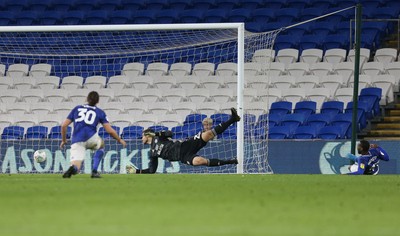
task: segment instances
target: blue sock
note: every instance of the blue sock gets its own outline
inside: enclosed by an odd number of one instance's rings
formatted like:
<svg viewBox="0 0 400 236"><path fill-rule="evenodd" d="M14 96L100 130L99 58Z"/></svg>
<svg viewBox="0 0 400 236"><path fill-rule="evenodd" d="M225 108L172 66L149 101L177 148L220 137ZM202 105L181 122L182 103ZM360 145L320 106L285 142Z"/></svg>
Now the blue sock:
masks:
<svg viewBox="0 0 400 236"><path fill-rule="evenodd" d="M104 149L100 149L96 151L93 157L93 161L92 170L93 172L97 172L98 167L103 157L105 152L104 153Z"/></svg>
<svg viewBox="0 0 400 236"><path fill-rule="evenodd" d="M78 169L77 166L73 165L72 165L74 169L73 175L74 173L74 175L78 173Z"/></svg>

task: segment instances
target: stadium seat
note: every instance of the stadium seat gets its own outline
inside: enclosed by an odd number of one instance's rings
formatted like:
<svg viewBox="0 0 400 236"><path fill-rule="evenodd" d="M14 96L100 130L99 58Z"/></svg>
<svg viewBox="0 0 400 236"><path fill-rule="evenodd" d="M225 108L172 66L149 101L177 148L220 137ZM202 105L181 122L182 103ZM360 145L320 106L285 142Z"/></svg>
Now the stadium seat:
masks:
<svg viewBox="0 0 400 236"><path fill-rule="evenodd" d="M188 90L186 91L187 95L187 99L188 97L192 103L193 102L197 104L204 102L210 97L210 90L202 88L195 88L197 89Z"/></svg>
<svg viewBox="0 0 400 236"><path fill-rule="evenodd" d="M16 18L15 20L17 25L23 26L27 26L36 24L36 21L38 17L38 13L33 11L22 11L18 12L17 10L16 14Z"/></svg>
<svg viewBox="0 0 400 236"><path fill-rule="evenodd" d="M334 67L334 72L339 75L343 76L343 80L344 79L346 84L347 84L351 76L353 75L354 71L354 63L352 62L344 62L336 64L335 69Z"/></svg>
<svg viewBox="0 0 400 236"><path fill-rule="evenodd" d="M1 137L2 140L9 140L9 139L13 140L18 139L22 139L24 134L24 127L18 126L7 126L9 127L5 127L3 130Z"/></svg>
<svg viewBox="0 0 400 236"><path fill-rule="evenodd" d="M132 16L132 12L128 10L116 10L110 12L108 17L109 19L110 24L125 24L130 23Z"/></svg>
<svg viewBox="0 0 400 236"><path fill-rule="evenodd" d="M280 62L285 64L285 68L287 68L289 64L296 62L297 62L299 53L298 49L288 48L286 49L279 50L277 55L275 59L277 61L275 62Z"/></svg>
<svg viewBox="0 0 400 236"><path fill-rule="evenodd" d="M331 124L333 126L340 127L342 132L340 137L343 138L351 138L351 134L352 118L352 114L350 113L342 113L344 114L339 114L333 117ZM360 120L358 119L361 117L358 117L356 126L357 125L359 131L359 124Z"/></svg>
<svg viewBox="0 0 400 236"><path fill-rule="evenodd" d="M184 124L198 123L202 123L202 122L206 117L207 119L207 115L203 114L190 114L188 115L187 115L185 119Z"/></svg>
<svg viewBox="0 0 400 236"><path fill-rule="evenodd" d="M340 88L336 91L335 95L335 99L338 101L341 101L345 103L346 104L351 101L352 101L353 97L353 88Z"/></svg>
<svg viewBox="0 0 400 236"><path fill-rule="evenodd" d="M270 114L274 114L283 115L292 113L292 103L287 101L282 101L280 102L275 102L271 104L271 107L269 112Z"/></svg>
<svg viewBox="0 0 400 236"><path fill-rule="evenodd" d="M296 86L296 77L290 75L288 76L279 76L270 78L270 82L273 87L281 90L288 89Z"/></svg>
<svg viewBox="0 0 400 236"><path fill-rule="evenodd" d="M141 139L144 128L141 126L130 126L123 128L123 130L121 136L122 138L127 139Z"/></svg>
<svg viewBox="0 0 400 236"><path fill-rule="evenodd" d="M117 92L129 87L131 83L132 82L128 76L120 75L116 75L118 76L113 76L109 78L107 85L107 89L108 88L115 90Z"/></svg>
<svg viewBox="0 0 400 236"><path fill-rule="evenodd" d="M90 76L86 78L84 83L83 86L88 89L93 90L97 90L105 87L106 85L107 78L104 76Z"/></svg>
<svg viewBox="0 0 400 236"><path fill-rule="evenodd" d="M364 63L369 61L370 55L370 49L366 48L360 48L360 65L362 66ZM347 59L348 61L353 62L355 61L355 49L351 49L349 52Z"/></svg>
<svg viewBox="0 0 400 236"><path fill-rule="evenodd" d="M278 9L275 13L275 17L278 22L284 22L285 24L289 24L295 21L299 18L300 12L301 11L297 8L280 8L282 9Z"/></svg>
<svg viewBox="0 0 400 236"><path fill-rule="evenodd" d="M227 14L227 10L225 9L211 9L207 11L205 11L204 16L204 21L207 23L218 23L223 22L226 20Z"/></svg>
<svg viewBox="0 0 400 236"><path fill-rule="evenodd" d="M214 89L210 89L210 98L214 101L220 104L223 104L228 102L234 98L235 96L234 92L232 89L224 88L218 88ZM248 98L247 97L246 94L247 96L246 90L248 90L249 89L245 89L244 92L244 99ZM253 91L254 96L256 96L256 93Z"/></svg>
<svg viewBox="0 0 400 236"><path fill-rule="evenodd" d="M359 84L358 82L359 90L360 90L364 88L369 87L372 85L372 80L371 76L367 75L359 75ZM354 87L354 76L355 75L351 76L349 83L349 87Z"/></svg>
<svg viewBox="0 0 400 236"><path fill-rule="evenodd" d="M136 1L128 0L121 0L121 6L125 7L124 8L124 9L132 11L137 11L144 8L146 3L146 0L134 0Z"/></svg>
<svg viewBox="0 0 400 236"><path fill-rule="evenodd" d="M381 62L368 62L364 64L362 68L362 73L367 75L374 76L379 75L384 73L384 64Z"/></svg>
<svg viewBox="0 0 400 236"><path fill-rule="evenodd" d="M153 76L167 75L168 73L168 69L169 65L165 63L157 62L153 62L155 63L151 63L147 66L146 75Z"/></svg>
<svg viewBox="0 0 400 236"><path fill-rule="evenodd" d="M179 115L182 117L187 116L185 115L190 114L196 111L197 108L196 103L190 102L178 102L180 103L176 103L172 108L172 111L178 115Z"/></svg>
<svg viewBox="0 0 400 236"><path fill-rule="evenodd" d="M274 60L275 58L275 50L269 49L260 49L255 51L252 58L252 62L263 63L268 63Z"/></svg>
<svg viewBox="0 0 400 236"><path fill-rule="evenodd" d="M322 104L321 113L322 114L326 114L333 117L333 116L338 114L343 113L344 105L344 103L340 101L327 101Z"/></svg>
<svg viewBox="0 0 400 236"><path fill-rule="evenodd" d="M47 90L45 94L44 95L46 101L54 103L60 103L63 101L68 100L69 95L67 90L63 89L54 89L50 90Z"/></svg>
<svg viewBox="0 0 400 236"><path fill-rule="evenodd" d="M0 81L0 87L1 91L8 90L8 89L12 89L13 85L13 81L12 78L8 77L3 77Z"/></svg>
<svg viewBox="0 0 400 236"><path fill-rule="evenodd" d="M324 76L320 78L320 85L321 87L329 89L331 93L331 95L336 93L337 90L342 86L347 86L347 81L344 81L343 76L339 75L327 75L329 76Z"/></svg>
<svg viewBox="0 0 400 236"><path fill-rule="evenodd" d="M246 22L250 21L253 10L249 9L241 8L237 9L235 9L229 12L228 14L227 21L230 22Z"/></svg>
<svg viewBox="0 0 400 236"><path fill-rule="evenodd" d="M321 62L321 61L323 57L323 52L321 49L313 48L309 48L311 49L306 49L302 51L300 58L300 61L303 62L307 63L311 65L316 63Z"/></svg>
<svg viewBox="0 0 400 236"><path fill-rule="evenodd" d="M29 75L28 74L29 69L29 65L25 64L13 64L9 66L7 72L7 76L14 78L19 78L25 76Z"/></svg>
<svg viewBox="0 0 400 236"><path fill-rule="evenodd" d="M295 114L288 114L284 115L281 121L280 125L282 126L286 126L290 128L290 132L291 134L295 131L297 127L303 125L303 124L306 120L306 115L303 113L297 113Z"/></svg>
<svg viewBox="0 0 400 236"><path fill-rule="evenodd" d="M288 74L292 75L293 76L298 77L303 76L309 73L309 67L310 67L308 63L300 62L296 62L298 63L292 63L288 65L287 70Z"/></svg>
<svg viewBox="0 0 400 236"><path fill-rule="evenodd" d="M313 101L304 101L296 103L294 111L294 113L303 114L307 119L311 114L315 114L316 112L317 107L317 103Z"/></svg>
<svg viewBox="0 0 400 236"><path fill-rule="evenodd" d="M1 11L0 14L0 25L4 26L13 25L15 20L15 13L13 12L5 11Z"/></svg>
<svg viewBox="0 0 400 236"><path fill-rule="evenodd" d="M319 80L320 80L318 76L312 75L305 75L307 76L303 76L296 78L296 86L300 88L307 89L312 89L316 88L319 84Z"/></svg>
<svg viewBox="0 0 400 236"><path fill-rule="evenodd" d="M170 112L171 112L172 108L172 107L171 103L164 101L166 102L153 102L148 104L148 111L160 118Z"/></svg>
<svg viewBox="0 0 400 236"><path fill-rule="evenodd" d="M50 132L48 136L49 139L61 139L61 126L53 126L55 127L51 127ZM72 131L72 127L70 126L67 127L67 131L66 135L67 139L70 139Z"/></svg>
<svg viewBox="0 0 400 236"><path fill-rule="evenodd" d="M342 34L331 34L333 35L328 35L326 36L323 44L325 50L341 48L345 48L348 44L348 40L346 36Z"/></svg>
<svg viewBox="0 0 400 236"><path fill-rule="evenodd" d="M191 6L191 1L181 0L170 0L168 5L167 7L171 9L175 9L180 11L182 10L189 9Z"/></svg>
<svg viewBox="0 0 400 236"><path fill-rule="evenodd" d="M156 12L155 17L155 23L162 24L169 24L178 22L179 16L178 12L174 9L167 9L165 10L164 10Z"/></svg>
<svg viewBox="0 0 400 236"><path fill-rule="evenodd" d="M62 79L61 86L62 88L70 91L75 89L82 88L84 79L80 76L67 76Z"/></svg>
<svg viewBox="0 0 400 236"><path fill-rule="evenodd" d="M386 74L393 76L396 78L399 78L400 70L400 61L396 62L395 62L387 64L385 70L386 68ZM395 90L396 92L399 91L399 83L398 79L396 79L395 86Z"/></svg>
<svg viewBox="0 0 400 236"><path fill-rule="evenodd" d="M235 63L228 62L226 63L222 63L218 65L216 71L215 70L216 75L225 76L233 76L237 74L237 64Z"/></svg>
<svg viewBox="0 0 400 236"><path fill-rule="evenodd" d="M136 11L132 18L133 18L132 23L137 24L150 24L154 22L155 16L155 11L151 10L139 10L141 11Z"/></svg>
<svg viewBox="0 0 400 236"><path fill-rule="evenodd" d="M17 78L12 78L13 82L13 86L15 90L16 89L22 91L26 91L31 89L36 85L36 81L35 78L31 77L15 77Z"/></svg>
<svg viewBox="0 0 400 236"><path fill-rule="evenodd" d="M201 103L197 104L197 112L202 114L206 114L208 116L219 112L221 108L221 105L219 103L215 102L203 102L205 103Z"/></svg>
<svg viewBox="0 0 400 236"><path fill-rule="evenodd" d="M296 139L315 139L317 135L317 128L313 126L298 126L293 135L293 138Z"/></svg>
<svg viewBox="0 0 400 236"><path fill-rule="evenodd" d="M271 62L270 65L269 70L269 74L271 77L278 76L279 76L285 73L285 64L280 62Z"/></svg>
<svg viewBox="0 0 400 236"><path fill-rule="evenodd" d="M97 9L104 10L106 10L112 13L113 12L119 12L116 9L120 8L121 4L121 0L103 0L99 2L98 3Z"/></svg>
<svg viewBox="0 0 400 236"><path fill-rule="evenodd" d="M78 25L82 23L84 19L85 15L83 11L66 11L64 15L63 16L63 24L68 25ZM60 9L60 11L64 11L62 10Z"/></svg>
<svg viewBox="0 0 400 236"><path fill-rule="evenodd" d="M129 63L125 64L122 71L122 75L124 75L130 77L135 77L141 75L143 75L144 71L144 65L143 63L133 62L134 63Z"/></svg>
<svg viewBox="0 0 400 236"><path fill-rule="evenodd" d="M333 67L334 67L332 63L326 62L322 62L320 63L316 63L311 65L310 70L312 74L320 77L329 75L330 74L333 72Z"/></svg>
<svg viewBox="0 0 400 236"><path fill-rule="evenodd" d="M248 63L244 63L244 72L245 76L256 76L261 74L262 72L262 64L253 62L246 62Z"/></svg>
<svg viewBox="0 0 400 236"><path fill-rule="evenodd" d="M305 89L301 88L288 88L290 89L286 89L282 90L282 98L286 101L293 102L291 103L296 103L303 100L306 96L306 94Z"/></svg>
<svg viewBox="0 0 400 236"><path fill-rule="evenodd" d="M368 110L372 110L372 116L374 117L379 115L380 113L380 107L379 103L381 99L382 93L382 89L380 88L374 88L370 87L372 88L366 88L362 89L359 96L359 100L362 101L363 101L370 105L370 109ZM371 117L366 117L369 118Z"/></svg>
<svg viewBox="0 0 400 236"><path fill-rule="evenodd" d="M43 139L47 138L48 134L48 127L42 126L34 126L27 128L27 130L25 136L26 139Z"/></svg>
<svg viewBox="0 0 400 236"><path fill-rule="evenodd" d="M274 45L275 50L282 50L286 49L297 48L301 36L297 35L279 35L276 39ZM279 52L278 53L279 55Z"/></svg>
<svg viewBox="0 0 400 236"><path fill-rule="evenodd" d="M370 115L372 111L367 109L370 107L366 102L358 101L357 112L358 110L358 119L360 123L360 128L362 129L366 127L367 125L367 119L368 115L370 117L372 116ZM352 114L353 110L353 102L349 102L345 110L345 113L349 113Z"/></svg>
<svg viewBox="0 0 400 236"><path fill-rule="evenodd" d="M344 62L346 58L347 51L343 49L339 48L333 48L325 51L324 60L326 62L328 62L335 66L336 65L339 63Z"/></svg>
<svg viewBox="0 0 400 236"><path fill-rule="evenodd" d="M145 8L147 10L151 10L158 11L162 9L167 7L168 5L168 1L166 0L153 0L151 1L146 1Z"/></svg>
<svg viewBox="0 0 400 236"><path fill-rule="evenodd" d="M382 95L380 105L385 105L388 103L394 102L394 94L396 83L396 79L394 76L390 75L380 75L372 77L372 83L373 87L377 87L382 89Z"/></svg>
<svg viewBox="0 0 400 236"><path fill-rule="evenodd" d="M47 76L43 77L35 77L36 85L36 86L44 91L53 90L51 89L56 89L59 87L61 80L59 77L55 76Z"/></svg>
<svg viewBox="0 0 400 236"><path fill-rule="evenodd" d="M87 96L91 90L87 89L74 89L76 90L71 90L68 92L69 96L69 100L70 100L75 103L82 104L86 101Z"/></svg>
<svg viewBox="0 0 400 236"><path fill-rule="evenodd" d="M214 71L215 65L212 63L205 62L203 63L198 63L194 65L193 71L193 75L202 76L209 76L214 75Z"/></svg>
<svg viewBox="0 0 400 236"><path fill-rule="evenodd" d="M30 109L31 105L30 103L22 102L17 102L19 103L7 104L6 105L6 111L7 113L12 115L16 117L21 117L25 116L26 113L30 113Z"/></svg>
<svg viewBox="0 0 400 236"><path fill-rule="evenodd" d="M325 140L330 140L339 139L342 137L343 133L339 127L333 126L328 126L321 128L321 129L318 134L318 137Z"/></svg>
<svg viewBox="0 0 400 236"><path fill-rule="evenodd" d="M187 76L191 74L192 66L190 63L182 62L178 63L175 63L171 65L169 72L170 75L175 76Z"/></svg>
<svg viewBox="0 0 400 236"><path fill-rule="evenodd" d="M289 126L277 126L269 128L268 133L268 138L271 139L289 139L291 136L291 130Z"/></svg>
<svg viewBox="0 0 400 236"><path fill-rule="evenodd" d="M305 50L319 48L321 47L321 42L323 42L324 37L321 35L303 35L300 40L299 43L299 47L301 50Z"/></svg>
<svg viewBox="0 0 400 236"><path fill-rule="evenodd" d="M203 11L200 11L196 9L188 9L190 10L185 10L181 12L180 11L179 19L181 23L199 23L203 21L204 13Z"/></svg>
<svg viewBox="0 0 400 236"><path fill-rule="evenodd" d="M36 103L42 101L44 98L44 91L41 89L30 89L23 91L21 94L21 101L23 101L29 103Z"/></svg>
<svg viewBox="0 0 400 236"><path fill-rule="evenodd" d="M5 90L0 93L0 101L6 104L12 104L20 100L21 95L21 91L13 89L7 89L9 90Z"/></svg>
<svg viewBox="0 0 400 236"><path fill-rule="evenodd" d="M30 112L37 115L39 114L43 114L47 115L49 113L53 112L54 108L54 104L50 102L36 102L38 103L34 103L30 104Z"/></svg>

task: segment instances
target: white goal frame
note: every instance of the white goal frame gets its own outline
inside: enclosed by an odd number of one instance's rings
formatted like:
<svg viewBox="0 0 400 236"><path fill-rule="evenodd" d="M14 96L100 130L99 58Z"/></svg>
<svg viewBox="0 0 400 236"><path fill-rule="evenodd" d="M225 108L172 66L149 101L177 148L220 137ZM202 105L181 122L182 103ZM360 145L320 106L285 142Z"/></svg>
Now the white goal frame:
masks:
<svg viewBox="0 0 400 236"><path fill-rule="evenodd" d="M0 33L9 32L63 32L67 31L72 32L97 31L132 31L169 30L201 30L224 29L237 29L237 35L238 50L237 55L237 76L238 80L237 85L237 109L239 116L243 117L244 111L243 104L244 82L244 41L245 30L244 23L199 23L195 24L149 24L127 25L79 25L57 26L0 26ZM239 174L243 173L244 168L244 118L237 124L237 158L239 163L237 166L237 173Z"/></svg>

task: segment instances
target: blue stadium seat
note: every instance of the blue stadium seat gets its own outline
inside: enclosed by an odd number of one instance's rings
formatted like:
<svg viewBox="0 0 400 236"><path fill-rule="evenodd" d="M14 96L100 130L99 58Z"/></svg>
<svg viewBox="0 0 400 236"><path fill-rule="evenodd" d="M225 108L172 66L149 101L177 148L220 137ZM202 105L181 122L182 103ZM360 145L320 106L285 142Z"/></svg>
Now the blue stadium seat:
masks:
<svg viewBox="0 0 400 236"><path fill-rule="evenodd" d="M48 138L51 139L59 139L63 138L61 136L61 126L55 126L51 128L50 131ZM66 135L67 139L70 139L71 137L72 128L73 127L69 126L67 128L67 133Z"/></svg>
<svg viewBox="0 0 400 236"><path fill-rule="evenodd" d="M12 12L19 12L26 9L28 6L29 5L28 0L14 0L7 2L4 6L4 10Z"/></svg>
<svg viewBox="0 0 400 236"><path fill-rule="evenodd" d="M105 10L109 12L111 14L116 10L120 8L121 6L121 0L101 0L103 1L99 1L98 4L97 9L100 10ZM121 7L124 8L124 6Z"/></svg>
<svg viewBox="0 0 400 236"><path fill-rule="evenodd" d="M153 126L147 127L154 130L155 132L166 131L168 130L168 127L160 125L155 125Z"/></svg>
<svg viewBox="0 0 400 236"><path fill-rule="evenodd" d="M221 139L236 139L237 137L237 127L236 125L233 125L229 126L229 128L225 130L222 134L218 135L218 138Z"/></svg>
<svg viewBox="0 0 400 236"><path fill-rule="evenodd" d="M298 45L299 49L302 50L310 49L315 48L321 48L324 37L318 34L314 34L316 35L304 35L301 39Z"/></svg>
<svg viewBox="0 0 400 236"><path fill-rule="evenodd" d="M35 12L27 11L23 11L16 14L16 24L22 26L27 26L35 24L38 17L38 14Z"/></svg>
<svg viewBox="0 0 400 236"><path fill-rule="evenodd" d="M333 5L335 5L335 0L314 0L312 3L312 7L319 9L327 9Z"/></svg>
<svg viewBox="0 0 400 236"><path fill-rule="evenodd" d="M267 0L269 1L264 1L264 7L267 8L276 9L274 10L279 9L285 6L287 2L286 0Z"/></svg>
<svg viewBox="0 0 400 236"><path fill-rule="evenodd" d="M254 137L257 139L266 139L267 132L267 128L265 124L260 122L261 123L256 124L254 128ZM271 128L270 126L269 128Z"/></svg>
<svg viewBox="0 0 400 236"><path fill-rule="evenodd" d="M25 137L27 139L43 139L47 138L48 134L48 127L42 126L31 126L33 127L28 127L27 130Z"/></svg>
<svg viewBox="0 0 400 236"><path fill-rule="evenodd" d="M185 119L184 124L196 123L200 122L201 123L206 117L207 119L207 115L201 114L190 114L188 115L187 115Z"/></svg>
<svg viewBox="0 0 400 236"><path fill-rule="evenodd" d="M0 13L0 25L3 26L13 25L14 24L15 16L14 12L2 11Z"/></svg>
<svg viewBox="0 0 400 236"><path fill-rule="evenodd" d="M192 8L194 9L207 10L215 7L215 0L197 0L192 2Z"/></svg>
<svg viewBox="0 0 400 236"><path fill-rule="evenodd" d="M144 128L140 126L130 126L123 128L123 130L121 136L122 138L127 139L141 139Z"/></svg>
<svg viewBox="0 0 400 236"><path fill-rule="evenodd" d="M139 13L138 12L137 10L142 9L144 8L146 4L146 0L134 0L136 1L128 0L121 0L121 10L128 10L135 11L135 13Z"/></svg>
<svg viewBox="0 0 400 236"><path fill-rule="evenodd" d="M262 24L257 22L248 22L245 24L245 28L247 31L254 32L260 32L264 31L262 29Z"/></svg>
<svg viewBox="0 0 400 236"><path fill-rule="evenodd" d="M130 22L132 17L132 12L128 10L119 10L115 11L112 11L109 16L110 23L113 24L126 24Z"/></svg>
<svg viewBox="0 0 400 236"><path fill-rule="evenodd" d="M346 138L344 137L350 138L351 136L352 115L351 113L345 113L343 114L339 114L335 116L332 120L331 125L333 126L340 127L343 132L344 135L341 135L341 138ZM359 123L357 123L358 129L359 131Z"/></svg>
<svg viewBox="0 0 400 236"><path fill-rule="evenodd" d="M340 101L327 101L322 104L321 113L326 114L332 116L336 115L340 113L343 113L344 105L344 103Z"/></svg>
<svg viewBox="0 0 400 236"><path fill-rule="evenodd" d="M80 11L69 11L64 14L63 19L64 24L69 25L76 25L81 24L84 18L84 12Z"/></svg>
<svg viewBox="0 0 400 236"><path fill-rule="evenodd" d="M169 3L168 8L173 9L179 10L179 11L187 9L191 7L191 1L181 0L170 0Z"/></svg>
<svg viewBox="0 0 400 236"><path fill-rule="evenodd" d="M385 2L386 1L376 0L363 0L362 2L362 6L366 8L378 8L381 4Z"/></svg>
<svg viewBox="0 0 400 236"><path fill-rule="evenodd" d="M276 20L280 22L282 22L286 24L290 24L295 21L298 20L300 14L300 10L296 8L282 8L278 10L277 10L275 14Z"/></svg>
<svg viewBox="0 0 400 236"><path fill-rule="evenodd" d="M99 25L107 22L108 18L108 12L103 10L95 10L93 11L89 11L86 16L85 18L86 22L85 22L86 24L95 25Z"/></svg>
<svg viewBox="0 0 400 236"><path fill-rule="evenodd" d="M384 6L387 7L393 8L396 9L400 9L400 2L397 0L387 0L384 2Z"/></svg>
<svg viewBox="0 0 400 236"><path fill-rule="evenodd" d="M340 139L342 135L344 135L340 128L333 126L326 126L321 129L318 134L318 138L324 139L325 140L329 140Z"/></svg>
<svg viewBox="0 0 400 236"><path fill-rule="evenodd" d="M398 18L398 17L400 10L399 8L387 7L383 7L381 8L376 8L372 13L371 17L379 19L389 19Z"/></svg>
<svg viewBox="0 0 400 236"><path fill-rule="evenodd" d="M264 1L262 0L247 0L243 2L240 7L243 8L254 10L256 9L263 8L264 6Z"/></svg>
<svg viewBox="0 0 400 236"><path fill-rule="evenodd" d="M1 137L3 140L12 139L22 139L24 134L24 128L20 126L8 126L3 129L3 133L2 133Z"/></svg>
<svg viewBox="0 0 400 236"><path fill-rule="evenodd" d="M367 118L369 119L376 116L380 115L380 107L379 103L381 99L382 91L382 89L381 88L377 88L372 87L368 88L365 88L361 90L359 98L359 101L361 101L365 102L371 106L367 109L370 110L372 110L372 117L369 117L369 115L367 112Z"/></svg>
<svg viewBox="0 0 400 236"><path fill-rule="evenodd" d="M300 40L301 35L278 35L278 37L276 38L274 46L276 51L278 51L282 49L291 48L297 48L298 43ZM279 28L274 28L277 29Z"/></svg>
<svg viewBox="0 0 400 236"><path fill-rule="evenodd" d="M50 6L50 10L58 11L62 12L66 12L72 10L72 4L67 1L61 0L54 0Z"/></svg>
<svg viewBox="0 0 400 236"><path fill-rule="evenodd" d="M267 8L259 8L261 9L257 9L252 12L253 21L256 22L258 22L264 24L268 22L269 22L275 18L275 9Z"/></svg>
<svg viewBox="0 0 400 236"><path fill-rule="evenodd" d="M268 134L268 138L271 139L289 139L291 136L291 132L290 127L286 126L277 126L269 128Z"/></svg>
<svg viewBox="0 0 400 236"><path fill-rule="evenodd" d="M98 133L99 136L104 139L112 139L112 136L108 133L105 131L104 127L100 127ZM116 132L119 136L120 132L120 127L116 126L111 126Z"/></svg>
<svg viewBox="0 0 400 236"><path fill-rule="evenodd" d="M216 0L215 3L215 8L230 10L232 10L234 8L239 6L240 4L240 0Z"/></svg>
<svg viewBox="0 0 400 236"><path fill-rule="evenodd" d="M292 134L296 129L297 127L303 125L304 122L305 124L305 115L303 114L288 114L283 117L283 118L280 125L282 126L286 126L290 128Z"/></svg>
<svg viewBox="0 0 400 236"><path fill-rule="evenodd" d="M290 8L293 8L302 9L309 5L310 5L311 1L309 0L287 0L286 6Z"/></svg>
<svg viewBox="0 0 400 236"><path fill-rule="evenodd" d="M314 35L324 37L324 39L327 35L335 33L336 29L336 25L329 21L322 21L314 24L311 31L312 31ZM319 41L322 42L323 40ZM347 30L349 29L347 28L346 28ZM345 32L348 33L348 31Z"/></svg>
<svg viewBox="0 0 400 236"><path fill-rule="evenodd" d="M294 113L304 114L304 115L307 119L311 114L315 114L316 113L316 109L317 103L313 101L300 101L302 102L297 102L295 106Z"/></svg>
<svg viewBox="0 0 400 236"><path fill-rule="evenodd" d="M272 114L276 114L283 115L292 113L292 103L290 102L285 101L281 101L279 102L275 102L271 104L271 107L269 113Z"/></svg>
<svg viewBox="0 0 400 236"><path fill-rule="evenodd" d="M355 6L357 4L358 0L340 0L336 1L337 6L344 8L347 7Z"/></svg>
<svg viewBox="0 0 400 236"><path fill-rule="evenodd" d="M309 126L313 126L319 129L328 125L329 125L332 119L332 117L328 115L324 114L314 114L307 118L307 123Z"/></svg>
<svg viewBox="0 0 400 236"><path fill-rule="evenodd" d="M252 10L250 9L235 9L229 12L228 15L227 20L230 22L246 22L251 21Z"/></svg>
<svg viewBox="0 0 400 236"><path fill-rule="evenodd" d="M179 14L178 11L177 11L173 9L168 9L170 10L163 10L156 13L155 19L155 23L164 24L174 23L178 21Z"/></svg>
<svg viewBox="0 0 400 236"><path fill-rule="evenodd" d="M189 125L185 125L183 126L177 126L172 128L171 130L173 133L173 138L176 139L184 139L188 137L189 137Z"/></svg>
<svg viewBox="0 0 400 236"><path fill-rule="evenodd" d="M153 10L158 11L162 9L167 7L168 5L168 0L153 0L149 1L146 1L145 8L147 10Z"/></svg>
<svg viewBox="0 0 400 236"><path fill-rule="evenodd" d="M52 0L43 0L39 1L30 1L28 6L27 7L28 10L33 11L40 12L44 12L50 9L50 7L52 4Z"/></svg>
<svg viewBox="0 0 400 236"><path fill-rule="evenodd" d="M218 114L214 114L209 117L213 120L214 125L217 125L230 119L230 115L222 113L216 113Z"/></svg>
<svg viewBox="0 0 400 236"><path fill-rule="evenodd" d="M206 11L204 15L204 21L207 23L218 23L223 22L226 20L227 12L225 9L213 9Z"/></svg>
<svg viewBox="0 0 400 236"><path fill-rule="evenodd" d="M296 139L312 139L316 138L317 134L317 128L314 126L299 126L295 131L293 135L293 138Z"/></svg>
<svg viewBox="0 0 400 236"><path fill-rule="evenodd" d="M365 128L367 125L367 118L368 114L370 114L373 112L370 110L368 110L370 106L369 107L368 103L362 101L358 101L358 108L357 108L359 120L360 120L360 125L361 129ZM352 113L353 111L353 102L349 102L345 110L345 113Z"/></svg>
<svg viewBox="0 0 400 236"><path fill-rule="evenodd" d="M133 16L133 23L136 24L148 24L153 23L155 15L155 12L151 10L140 10L142 11L137 11Z"/></svg>
<svg viewBox="0 0 400 236"><path fill-rule="evenodd" d="M347 35L339 34L335 34L331 35L327 35L324 40L324 49L326 50L336 48L344 48L348 47L348 40L349 40Z"/></svg>
<svg viewBox="0 0 400 236"><path fill-rule="evenodd" d="M247 125L255 124L257 119L256 115L250 114L244 114L243 117L244 124Z"/></svg>
<svg viewBox="0 0 400 236"><path fill-rule="evenodd" d="M89 13L97 7L96 1L88 0L75 0L73 3L73 9L79 10L81 11L85 11Z"/></svg>
<svg viewBox="0 0 400 236"><path fill-rule="evenodd" d="M202 22L204 13L203 12L196 9L191 9L183 11L182 11L179 16L180 22L183 23L197 23Z"/></svg>
<svg viewBox="0 0 400 236"><path fill-rule="evenodd" d="M40 14L38 18L40 25L56 25L61 23L63 19L62 14L62 12L54 11L47 11L49 12L45 12L45 14Z"/></svg>
<svg viewBox="0 0 400 236"><path fill-rule="evenodd" d="M188 132L189 137L193 136L197 134L204 129L203 128L202 122L195 122L197 123L192 123L184 124L184 126L187 126Z"/></svg>

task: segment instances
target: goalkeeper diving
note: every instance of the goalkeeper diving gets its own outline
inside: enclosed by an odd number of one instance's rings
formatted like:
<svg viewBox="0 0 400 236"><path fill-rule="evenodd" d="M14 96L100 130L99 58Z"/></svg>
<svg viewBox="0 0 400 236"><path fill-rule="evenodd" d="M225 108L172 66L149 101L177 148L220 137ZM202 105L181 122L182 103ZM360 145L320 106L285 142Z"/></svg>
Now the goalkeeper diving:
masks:
<svg viewBox="0 0 400 236"><path fill-rule="evenodd" d="M382 148L375 144L371 144L365 140L361 140L357 147L358 154L362 156L356 156L352 154L348 154L347 157L348 158L356 163L349 167L350 171L349 175L377 175L379 171L379 166L378 164L380 160L389 161L389 156L386 151Z"/></svg>
<svg viewBox="0 0 400 236"><path fill-rule="evenodd" d="M142 139L143 143L151 145L150 152L150 161L148 169L136 169L132 166L127 166L127 172L134 172L138 174L152 174L156 172L158 165L158 158L170 161L179 161L187 165L200 166L208 166L212 167L230 164L239 164L236 158L227 160L215 159L208 159L197 154L202 148L206 146L209 141L219 134L223 133L229 126L237 122L241 119L238 115L236 109L231 108L231 116L229 120L220 124L214 128L210 130L200 132L196 135L185 140L172 141L173 132L169 131L155 132L151 129L144 130Z"/></svg>

